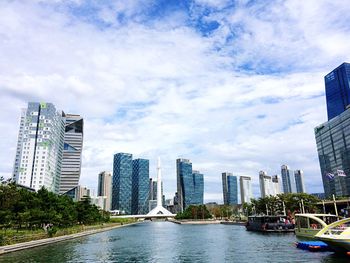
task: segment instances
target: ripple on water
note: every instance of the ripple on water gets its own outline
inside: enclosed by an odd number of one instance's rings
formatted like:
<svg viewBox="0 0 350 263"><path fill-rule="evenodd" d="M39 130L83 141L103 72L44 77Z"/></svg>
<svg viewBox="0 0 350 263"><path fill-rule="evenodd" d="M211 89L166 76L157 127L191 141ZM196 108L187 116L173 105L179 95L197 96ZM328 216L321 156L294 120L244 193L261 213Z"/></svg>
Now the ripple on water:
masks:
<svg viewBox="0 0 350 263"><path fill-rule="evenodd" d="M188 263L204 262L227 262L252 263L269 262L273 263L282 262L309 262L336 263L349 262L349 258L341 257L328 252L316 252L312 253L294 248L296 240L294 234L264 234L245 231L245 227L232 225L179 225L168 222L147 222L139 224L121 228L69 241L49 245L0 256L0 262L32 263L37 262L53 263L102 262L168 262L179 262Z"/></svg>

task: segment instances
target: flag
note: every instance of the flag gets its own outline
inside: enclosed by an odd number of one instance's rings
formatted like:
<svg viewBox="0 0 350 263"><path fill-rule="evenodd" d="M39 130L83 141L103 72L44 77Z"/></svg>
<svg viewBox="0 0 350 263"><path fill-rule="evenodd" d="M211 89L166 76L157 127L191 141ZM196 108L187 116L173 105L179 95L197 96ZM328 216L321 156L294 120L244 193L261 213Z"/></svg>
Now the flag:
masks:
<svg viewBox="0 0 350 263"><path fill-rule="evenodd" d="M340 176L346 176L345 172L342 170L337 170L337 175Z"/></svg>
<svg viewBox="0 0 350 263"><path fill-rule="evenodd" d="M327 178L331 180L334 179L334 174L330 173L326 173L325 175Z"/></svg>

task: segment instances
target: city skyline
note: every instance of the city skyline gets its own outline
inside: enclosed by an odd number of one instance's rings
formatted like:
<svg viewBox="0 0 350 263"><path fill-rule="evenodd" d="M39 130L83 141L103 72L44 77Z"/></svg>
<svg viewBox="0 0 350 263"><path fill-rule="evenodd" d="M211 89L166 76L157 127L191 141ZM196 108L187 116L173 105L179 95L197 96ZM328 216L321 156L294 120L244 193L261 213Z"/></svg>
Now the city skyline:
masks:
<svg viewBox="0 0 350 263"><path fill-rule="evenodd" d="M101 171L113 169L113 154L120 152L133 152L134 156L150 160L150 177L156 178L156 156L163 157L164 193L168 199L176 192L176 159L182 157L190 158L194 165L194 170L200 170L205 176L204 201L222 201L220 173L231 170L234 175L251 177L254 197L260 196L258 171L263 170L271 175L280 174L279 167L284 163L304 171L304 182L308 193L323 192L322 180L313 128L327 121L324 77L344 62L350 62L349 42L350 38L348 26L350 6L342 1L312 1L305 3L294 1L270 1L265 4L241 1L234 4L224 1L169 1L159 4L135 1L115 4L97 3L78 1L55 1L51 3L10 1L0 5L0 32L4 40L0 45L2 56L0 83L1 126L3 131L0 141L1 147L9 151L0 153L0 176L11 177L15 155L20 111L30 101L44 101L53 103L57 108L84 116L84 139L80 184L96 189L96 178Z"/></svg>

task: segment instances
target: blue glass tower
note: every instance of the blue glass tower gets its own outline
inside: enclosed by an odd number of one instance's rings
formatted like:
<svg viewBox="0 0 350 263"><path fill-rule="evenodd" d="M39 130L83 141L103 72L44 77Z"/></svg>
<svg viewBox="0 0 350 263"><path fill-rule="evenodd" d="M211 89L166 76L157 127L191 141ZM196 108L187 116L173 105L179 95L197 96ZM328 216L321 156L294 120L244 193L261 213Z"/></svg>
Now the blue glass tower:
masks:
<svg viewBox="0 0 350 263"><path fill-rule="evenodd" d="M192 204L203 204L204 188L204 179L203 174L202 174L198 171L193 171L194 189L194 197L192 201Z"/></svg>
<svg viewBox="0 0 350 263"><path fill-rule="evenodd" d="M118 210L123 211L127 214L131 214L132 210L132 175L133 171L132 160L132 155L127 153L119 153L114 155L113 171L112 190L112 210Z"/></svg>
<svg viewBox="0 0 350 263"><path fill-rule="evenodd" d="M350 63L343 63L338 67L324 77L325 81L327 107L328 121L345 111L349 107L350 103Z"/></svg>
<svg viewBox="0 0 350 263"><path fill-rule="evenodd" d="M222 173L223 197L225 206L226 205L234 205L238 204L238 190L237 177L232 175L232 173L228 173L224 172L226 173Z"/></svg>
<svg viewBox="0 0 350 263"><path fill-rule="evenodd" d="M187 159L176 159L177 169L177 184L178 200L180 211L182 211L190 205L203 204L204 180L203 175L196 171L192 172L192 163Z"/></svg>
<svg viewBox="0 0 350 263"><path fill-rule="evenodd" d="M132 185L132 214L145 214L148 212L149 190L149 160L143 159L137 159L132 161L133 166Z"/></svg>

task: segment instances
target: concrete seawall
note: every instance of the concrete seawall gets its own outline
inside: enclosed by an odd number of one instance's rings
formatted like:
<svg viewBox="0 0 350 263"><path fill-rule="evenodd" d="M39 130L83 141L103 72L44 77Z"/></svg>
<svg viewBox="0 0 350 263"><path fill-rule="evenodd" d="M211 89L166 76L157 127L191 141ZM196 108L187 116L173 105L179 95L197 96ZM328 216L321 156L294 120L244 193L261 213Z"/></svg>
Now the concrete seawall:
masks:
<svg viewBox="0 0 350 263"><path fill-rule="evenodd" d="M0 255L2 254L9 253L25 249L41 246L45 245L59 242L73 239L85 236L102 232L111 230L117 228L128 226L138 223L139 222L134 223L121 225L117 225L109 227L98 229L85 231L73 234L56 237L42 239L25 242L20 243L11 245L1 246L0 247Z"/></svg>

